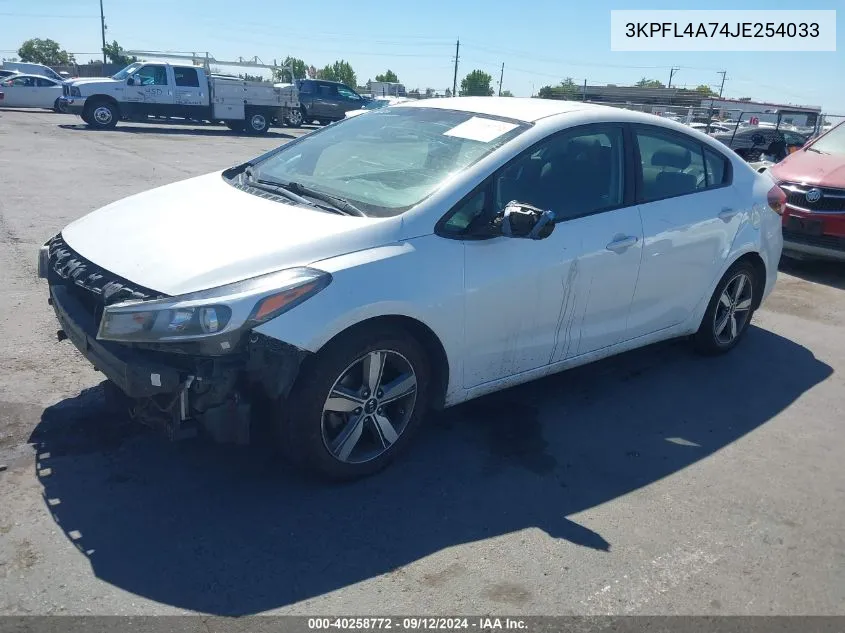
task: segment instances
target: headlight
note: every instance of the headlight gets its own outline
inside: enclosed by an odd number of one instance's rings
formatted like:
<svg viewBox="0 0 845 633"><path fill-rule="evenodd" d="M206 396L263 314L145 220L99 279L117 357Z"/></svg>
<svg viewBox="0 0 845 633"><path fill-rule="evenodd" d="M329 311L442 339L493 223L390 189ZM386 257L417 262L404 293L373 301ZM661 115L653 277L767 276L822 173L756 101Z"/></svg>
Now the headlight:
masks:
<svg viewBox="0 0 845 633"><path fill-rule="evenodd" d="M327 286L332 276L322 271L304 267L285 270L211 289L174 297L147 301L124 302L105 307L97 338L105 340L146 343L197 340L223 335L250 328L269 320L295 307Z"/></svg>

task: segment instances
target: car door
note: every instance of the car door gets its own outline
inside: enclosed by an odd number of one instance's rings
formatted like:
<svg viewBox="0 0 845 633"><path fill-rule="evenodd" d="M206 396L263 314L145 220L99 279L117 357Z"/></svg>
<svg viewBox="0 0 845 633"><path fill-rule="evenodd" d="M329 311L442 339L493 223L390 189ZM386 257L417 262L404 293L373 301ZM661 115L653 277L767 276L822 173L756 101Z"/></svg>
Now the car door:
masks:
<svg viewBox="0 0 845 633"><path fill-rule="evenodd" d="M443 229L458 233L488 219L513 199L555 212L555 230L547 239L537 240L501 237L465 240L465 315L464 384L468 389L616 343L624 337L627 317L636 281L641 241L640 222L636 207L631 205L633 190L626 187L623 133L622 125L582 126L550 137L513 160L458 207Z"/></svg>
<svg viewBox="0 0 845 633"><path fill-rule="evenodd" d="M174 81L174 111L177 116L188 118L201 118L204 110L205 92L201 86L199 76L196 68L182 67L173 67Z"/></svg>
<svg viewBox="0 0 845 633"><path fill-rule="evenodd" d="M53 108L57 99L62 96L62 88L60 84L50 79L39 77L35 79L36 85L35 91L39 107L48 108Z"/></svg>
<svg viewBox="0 0 845 633"><path fill-rule="evenodd" d="M135 71L130 79L132 83L127 85L125 95L125 101L135 104L138 112L142 114L161 116L168 116L173 114L174 102L173 86L167 72L168 68L165 64L147 64Z"/></svg>
<svg viewBox="0 0 845 633"><path fill-rule="evenodd" d="M315 86L315 92L313 96L312 107L309 113L316 119L324 119L333 117L334 109L334 101L337 97L336 91L336 87L332 84L325 82L317 82Z"/></svg>
<svg viewBox="0 0 845 633"><path fill-rule="evenodd" d="M644 231L643 256L629 322L629 336L638 337L678 325L687 319L705 295L711 291L710 287L730 250L746 210L741 208L742 200L731 184L731 163L724 155L686 134L654 126L634 126L638 186L637 194Z"/></svg>
<svg viewBox="0 0 845 633"><path fill-rule="evenodd" d="M2 88L5 94L4 103L6 107L34 107L35 98L34 89L34 82L35 78L30 76L19 76L4 81Z"/></svg>
<svg viewBox="0 0 845 633"><path fill-rule="evenodd" d="M337 117L342 118L347 111L360 109L363 104L363 98L354 91L346 86L342 85L337 87L338 97L337 106L338 112Z"/></svg>

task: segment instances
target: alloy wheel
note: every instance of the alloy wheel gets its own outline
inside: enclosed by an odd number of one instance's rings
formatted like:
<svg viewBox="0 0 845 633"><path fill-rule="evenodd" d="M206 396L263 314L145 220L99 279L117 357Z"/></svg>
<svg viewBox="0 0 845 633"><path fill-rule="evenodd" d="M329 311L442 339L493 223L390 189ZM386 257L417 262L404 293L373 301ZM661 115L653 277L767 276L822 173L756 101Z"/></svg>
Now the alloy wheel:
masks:
<svg viewBox="0 0 845 633"><path fill-rule="evenodd" d="M750 316L753 296L753 283L746 272L740 272L731 279L725 286L719 299L714 315L714 335L718 344L724 346L729 345L740 335L747 324Z"/></svg>
<svg viewBox="0 0 845 633"><path fill-rule="evenodd" d="M364 463L377 458L393 446L405 430L416 406L417 378L411 363L402 355L393 350L374 350L349 365L334 383L323 406L321 425L324 445L332 456L339 461L347 463Z"/></svg>

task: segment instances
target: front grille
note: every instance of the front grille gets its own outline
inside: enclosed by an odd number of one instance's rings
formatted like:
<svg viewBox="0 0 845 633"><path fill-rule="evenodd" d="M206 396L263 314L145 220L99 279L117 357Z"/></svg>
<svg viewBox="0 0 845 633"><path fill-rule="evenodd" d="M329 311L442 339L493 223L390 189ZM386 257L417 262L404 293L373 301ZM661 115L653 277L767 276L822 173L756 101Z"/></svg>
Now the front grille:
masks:
<svg viewBox="0 0 845 633"><path fill-rule="evenodd" d="M782 232L784 241L837 250L845 251L845 238L827 235L822 235L816 236L785 229Z"/></svg>
<svg viewBox="0 0 845 633"><path fill-rule="evenodd" d="M49 255L48 266L48 280L51 285L62 284L80 302L88 313L99 323L104 307L122 301L133 299L141 300L158 298L166 295L133 283L106 270L89 261L70 248L59 234L48 242Z"/></svg>
<svg viewBox="0 0 845 633"><path fill-rule="evenodd" d="M845 212L845 189L824 188L785 182L780 185L787 197L787 204L794 207L810 211L821 212ZM808 201L806 196L807 192L817 188L821 195L818 200L812 202Z"/></svg>

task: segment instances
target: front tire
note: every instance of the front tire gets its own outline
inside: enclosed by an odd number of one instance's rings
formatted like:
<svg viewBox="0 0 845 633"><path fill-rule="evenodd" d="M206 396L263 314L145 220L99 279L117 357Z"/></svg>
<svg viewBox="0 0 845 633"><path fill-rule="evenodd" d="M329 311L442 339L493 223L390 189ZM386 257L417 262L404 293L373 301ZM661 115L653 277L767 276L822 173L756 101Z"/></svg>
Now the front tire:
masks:
<svg viewBox="0 0 845 633"><path fill-rule="evenodd" d="M87 110L87 118L83 118L89 126L95 129L111 129L115 127L120 116L118 109L116 105L107 101L99 101L91 105Z"/></svg>
<svg viewBox="0 0 845 633"><path fill-rule="evenodd" d="M392 462L409 443L422 422L428 398L430 370L429 361L422 346L402 329L390 327L373 328L362 327L343 335L304 363L290 396L287 414L281 422L283 448L295 464L316 475L336 480L351 480L378 472Z"/></svg>
<svg viewBox="0 0 845 633"><path fill-rule="evenodd" d="M719 282L708 306L699 329L694 338L694 347L700 353L707 355L723 354L734 348L740 341L748 328L758 301L759 284L757 271L749 262L741 261L732 265Z"/></svg>
<svg viewBox="0 0 845 633"><path fill-rule="evenodd" d="M286 120L287 125L291 127L299 128L303 125L304 121L302 110L298 109L292 109L289 114Z"/></svg>
<svg viewBox="0 0 845 633"><path fill-rule="evenodd" d="M57 113L64 113L66 112L66 108L63 104L61 100L61 98L57 98L54 102L53 111Z"/></svg>

